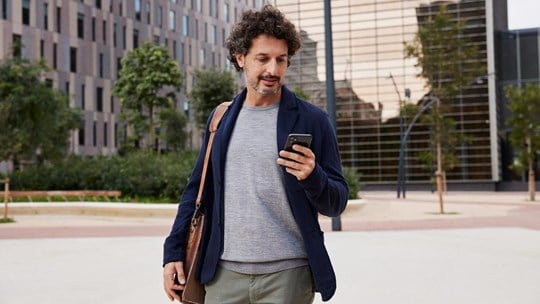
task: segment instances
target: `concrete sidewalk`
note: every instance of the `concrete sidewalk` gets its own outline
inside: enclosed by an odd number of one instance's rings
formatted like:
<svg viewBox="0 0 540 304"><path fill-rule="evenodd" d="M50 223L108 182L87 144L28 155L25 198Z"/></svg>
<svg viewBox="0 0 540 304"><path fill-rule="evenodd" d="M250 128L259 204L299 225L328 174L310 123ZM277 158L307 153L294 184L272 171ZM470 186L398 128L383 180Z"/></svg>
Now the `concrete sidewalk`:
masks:
<svg viewBox="0 0 540 304"><path fill-rule="evenodd" d="M435 194L427 192L408 192L406 200L395 200L395 193L385 192L362 192L362 201L352 202L341 218L344 232L330 232L330 219L321 217L321 223L326 232L326 241L338 278L338 291L330 303L412 303L540 304L540 222L540 203L528 202L526 193L451 192L445 195L446 214L440 215ZM52 303L170 303L161 290L161 265L162 243L170 228L176 206L137 205L137 216L133 215L130 205L118 204L113 217L108 213L90 212L84 205L72 213L39 212L35 215L17 213L14 204L9 204L18 223L0 225L0 304ZM155 209L172 209L171 214L156 215ZM317 296L316 303L322 303Z"/></svg>

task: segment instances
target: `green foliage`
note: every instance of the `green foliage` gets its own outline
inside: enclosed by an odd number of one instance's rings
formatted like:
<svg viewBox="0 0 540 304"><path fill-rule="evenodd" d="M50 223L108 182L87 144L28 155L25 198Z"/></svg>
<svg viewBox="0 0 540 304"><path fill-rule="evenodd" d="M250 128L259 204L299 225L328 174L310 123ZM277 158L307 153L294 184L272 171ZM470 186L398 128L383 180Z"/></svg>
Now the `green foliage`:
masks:
<svg viewBox="0 0 540 304"><path fill-rule="evenodd" d="M303 100L308 101L310 100L310 97L305 91L304 92L300 86L296 86L294 89L294 92L297 97Z"/></svg>
<svg viewBox="0 0 540 304"><path fill-rule="evenodd" d="M467 144L471 142L471 138L462 133L457 130L455 120L435 111L431 111L429 114L425 115L421 118L421 122L430 126L440 127L438 131L432 133L433 138L429 143L429 149L419 153L419 159L427 170L431 170L434 166L436 159L435 146L437 142L441 142L442 152L442 165L443 171L449 171L456 167L460 162L457 152L457 148L463 144Z"/></svg>
<svg viewBox="0 0 540 304"><path fill-rule="evenodd" d="M343 172L344 176L349 188L349 199L357 199L358 197L358 192L361 190L360 177L359 173L354 169L349 167L343 167Z"/></svg>
<svg viewBox="0 0 540 304"><path fill-rule="evenodd" d="M194 78L195 80L194 85L190 93L191 101L191 105L195 112L195 120L199 129L204 129L208 118L211 112L216 106L225 101L229 101L234 97L235 89L235 82L232 74L227 71L219 71L213 68L206 70L199 70L195 72Z"/></svg>
<svg viewBox="0 0 540 304"><path fill-rule="evenodd" d="M417 58L416 67L421 67L421 71L417 76L425 79L426 85L430 90L431 98L438 98L441 102L432 106L432 110L423 116L421 121L430 126L433 132L430 146L434 147L440 142L442 149L442 162L441 166L443 170L450 170L459 164L459 159L456 155L456 149L459 145L469 142L471 139L456 130L456 121L444 114L448 112L447 104L458 95L461 89L466 86L476 77L485 74L482 62L478 57L478 48L464 34L465 24L463 20L455 21L453 16L449 14L446 5L441 5L437 14L422 21L413 41L405 44L405 50L406 58ZM420 159L430 169L436 157L436 149L432 148L420 153Z"/></svg>
<svg viewBox="0 0 540 304"><path fill-rule="evenodd" d="M187 132L185 130L187 123L187 118L184 114L179 112L174 109L165 109L160 112L160 119L162 123L162 128L160 138L167 143L167 147L169 151L179 152L185 149L186 143L188 136Z"/></svg>
<svg viewBox="0 0 540 304"><path fill-rule="evenodd" d="M145 43L140 47L131 51L122 60L122 67L119 76L113 88L113 94L120 99L122 107L121 118L133 131L131 140L140 140L148 133L148 140L146 147L153 145L155 137L155 127L161 123L155 119L160 108L173 108L177 93L181 87L183 79L178 64L169 56L167 48L150 43Z"/></svg>
<svg viewBox="0 0 540 304"><path fill-rule="evenodd" d="M160 155L144 152L130 154L124 157L116 156L98 156L89 158L78 156L72 156L62 161L26 167L24 171L11 172L11 190L120 190L123 197L138 198L153 198L158 201L177 202L183 191L195 163L196 153L192 152L171 153Z"/></svg>
<svg viewBox="0 0 540 304"><path fill-rule="evenodd" d="M521 87L509 86L505 87L505 93L509 100L508 108L512 113L511 117L505 122L511 129L509 136L510 142L517 153L517 159L511 167L511 168L522 174L528 168L528 164L533 162L537 153L540 148L540 85L531 83Z"/></svg>
<svg viewBox="0 0 540 304"><path fill-rule="evenodd" d="M13 223L16 221L13 219L8 217L6 218L2 217L1 219L0 217L0 224L9 223Z"/></svg>
<svg viewBox="0 0 540 304"><path fill-rule="evenodd" d="M69 142L69 135L71 130L78 128L81 119L78 111L70 108L67 96L59 91L47 86L43 79L44 74L48 69L43 61L36 62L15 57L3 61L0 65L0 131L0 160L27 161L60 159L66 155Z"/></svg>
<svg viewBox="0 0 540 304"><path fill-rule="evenodd" d="M483 66L478 59L478 47L469 40L464 34L464 28L465 24L463 20L455 21L449 13L446 5L441 5L437 14L421 23L413 41L409 43L405 43L405 53L407 58L416 58L417 62L416 66L422 69L418 76L424 78L426 82L426 87L430 88L433 94L441 99L450 98L458 93L462 87L470 83L472 79L481 75L485 74Z"/></svg>

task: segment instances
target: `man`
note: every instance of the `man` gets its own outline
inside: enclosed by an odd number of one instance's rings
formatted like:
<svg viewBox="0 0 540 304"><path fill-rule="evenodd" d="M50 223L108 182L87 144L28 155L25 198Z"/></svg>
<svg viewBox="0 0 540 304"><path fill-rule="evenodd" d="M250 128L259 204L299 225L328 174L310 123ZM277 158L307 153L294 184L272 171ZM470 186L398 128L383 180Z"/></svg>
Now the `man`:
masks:
<svg viewBox="0 0 540 304"><path fill-rule="evenodd" d="M222 119L213 144L204 198L206 221L197 273L206 290L205 303L313 303L315 290L326 301L332 297L336 288L336 280L317 218L318 213L333 217L339 215L345 208L349 190L342 174L335 133L326 113L313 105L299 99L282 84L290 59L301 46L300 38L293 24L276 9L267 4L260 12L247 11L243 14L242 19L233 29L228 39L229 59L239 71L243 71L246 87L234 100ZM180 300L175 291L182 290L185 280L182 265L190 217L194 209L208 137L208 125L207 134L194 170L183 195L173 227L164 245L164 289L171 300ZM293 152L282 150L289 133L307 133L312 135L311 148L293 144ZM173 283L176 275L180 284Z"/></svg>

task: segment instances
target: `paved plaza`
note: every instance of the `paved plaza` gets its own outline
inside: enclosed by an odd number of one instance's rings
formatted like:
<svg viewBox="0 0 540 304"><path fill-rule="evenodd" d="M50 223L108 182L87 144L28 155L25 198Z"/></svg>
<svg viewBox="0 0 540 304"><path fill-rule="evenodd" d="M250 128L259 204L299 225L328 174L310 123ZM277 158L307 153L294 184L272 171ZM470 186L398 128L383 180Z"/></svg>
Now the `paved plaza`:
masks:
<svg viewBox="0 0 540 304"><path fill-rule="evenodd" d="M331 232L331 219L320 217L321 224L326 233L326 242L338 276L338 291L330 303L364 303L377 304L412 303L536 304L540 302L540 202L528 202L526 192L451 192L445 195L445 214L440 214L436 194L428 192L407 192L407 199L397 200L394 192L365 192L360 201L352 201L341 218L343 232ZM175 209L173 205L137 205L114 203L18 204L10 204L10 210L17 223L0 225L0 304L53 303L170 303L162 291L161 270L162 243L170 228ZM314 303L322 303L318 297Z"/></svg>

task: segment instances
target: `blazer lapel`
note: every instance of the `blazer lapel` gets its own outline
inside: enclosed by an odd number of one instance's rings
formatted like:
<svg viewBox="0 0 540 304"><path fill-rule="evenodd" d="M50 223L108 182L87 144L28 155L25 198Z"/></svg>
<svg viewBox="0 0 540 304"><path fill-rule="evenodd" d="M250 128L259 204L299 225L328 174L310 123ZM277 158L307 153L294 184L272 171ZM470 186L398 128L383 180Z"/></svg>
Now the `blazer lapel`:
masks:
<svg viewBox="0 0 540 304"><path fill-rule="evenodd" d="M296 100L295 95L284 86L282 86L282 97L278 113L277 126L277 145L278 151L282 150L285 144L286 140L288 134L293 132L294 127L298 119L299 114L298 111L298 106Z"/></svg>

